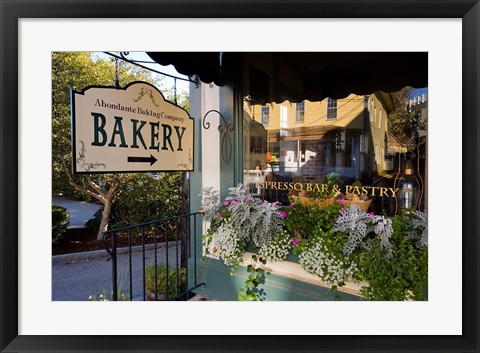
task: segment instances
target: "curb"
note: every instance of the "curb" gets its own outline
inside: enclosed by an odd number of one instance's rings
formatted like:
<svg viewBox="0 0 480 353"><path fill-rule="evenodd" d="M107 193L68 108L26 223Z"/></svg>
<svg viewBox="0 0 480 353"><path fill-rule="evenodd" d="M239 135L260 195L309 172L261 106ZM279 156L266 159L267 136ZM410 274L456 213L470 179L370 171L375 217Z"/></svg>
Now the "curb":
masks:
<svg viewBox="0 0 480 353"><path fill-rule="evenodd" d="M66 264L74 262L85 261L99 259L104 258L106 259L110 257L106 250L94 250L96 251L78 252L76 253L64 254L52 256L52 265L61 264ZM124 247L122 248L117 248L117 255L124 255L129 253L129 247ZM142 244L137 246L131 246L132 253L142 252L143 248ZM155 244L145 244L145 250L154 250ZM166 242L157 243L157 250L161 249L166 247ZM168 246L171 247L175 246L175 242L169 242Z"/></svg>

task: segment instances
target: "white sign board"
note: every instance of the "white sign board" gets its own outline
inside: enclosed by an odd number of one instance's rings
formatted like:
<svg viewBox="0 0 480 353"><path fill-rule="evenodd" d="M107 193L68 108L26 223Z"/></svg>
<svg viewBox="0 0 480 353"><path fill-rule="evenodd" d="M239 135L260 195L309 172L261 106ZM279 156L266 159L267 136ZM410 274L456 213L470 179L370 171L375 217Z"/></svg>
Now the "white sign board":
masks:
<svg viewBox="0 0 480 353"><path fill-rule="evenodd" d="M163 95L152 85L142 82L134 82L122 89L113 87L89 87L80 92L71 91L73 166L74 173L154 172L161 171L193 171L194 120L184 109L164 99Z"/></svg>

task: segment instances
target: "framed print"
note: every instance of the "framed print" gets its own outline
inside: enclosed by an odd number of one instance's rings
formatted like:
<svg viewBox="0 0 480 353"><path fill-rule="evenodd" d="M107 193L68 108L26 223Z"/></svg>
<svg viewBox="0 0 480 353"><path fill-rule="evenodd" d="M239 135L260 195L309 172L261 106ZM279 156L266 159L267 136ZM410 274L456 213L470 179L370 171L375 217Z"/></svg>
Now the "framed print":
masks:
<svg viewBox="0 0 480 353"><path fill-rule="evenodd" d="M92 3L76 1L46 2L41 0L29 2L1 1L1 163L0 244L1 257L0 352L144 352L208 351L351 352L479 352L478 336L479 272L478 212L479 64L479 28L480 6L478 1L360 1L261 2L197 1L165 2L103 1ZM197 150L193 151L190 182L195 192L202 187L201 173L211 173L222 194L232 185L222 177L240 183L268 163L272 172L286 166L301 168L324 153L323 167L331 165L345 169L356 167L362 151L356 144L363 137L354 129L316 131L330 142L314 144L302 129L288 130L285 116L291 115L297 127L308 122L309 102L294 101L289 109L261 101L269 94L276 103L295 96L298 85L287 85L284 77L273 74L283 69L294 83L304 79L313 97L317 93L326 104L317 106L327 125L341 114L342 100L322 85L293 75L292 66L275 63L271 73L260 63L248 66L249 74L231 84L228 74L234 72L230 53L284 53L283 61L295 65L295 53L324 52L332 55L330 64L311 64L312 72L330 66L331 82L346 80L352 75L331 69L349 53L357 53L354 67L362 66L361 52L383 52L391 55L374 65L377 69L395 63L397 72L429 88L410 98L410 105L425 103L427 92L429 113L435 117L428 126L428 162L422 168L421 182L428 175L429 208L428 301L350 301L327 292L321 300L301 301L311 294L312 277L304 276L305 286L296 289L299 296L257 303L229 302L119 302L101 303L52 300L52 268L50 234L52 183L52 52L117 52L123 50L147 52L159 64L174 63L180 73L190 75L189 64L203 62L199 80L190 82L216 92L218 102L209 107L197 96L190 96L192 111L198 106L203 114L192 114L194 142L212 149L208 156ZM130 131L118 110L139 108L123 102L117 106L110 96L104 106L117 110L110 125L104 120L106 113L93 113L92 147L128 147L128 152L150 146L181 151L183 130L174 126L178 113L167 114L173 127L165 127L147 119L128 121ZM375 191L394 198L396 185L366 189L353 179L337 191L367 197L344 200L373 208ZM256 181L257 188L281 190L298 187L322 190L324 184L305 172L302 180ZM266 131L278 112L280 126L267 151L260 135L254 135L260 121ZM278 288L295 287L299 279L287 267L271 267L271 272L283 271L282 280L275 283ZM373 99L359 102L360 110L376 111L368 122L380 129L384 112L375 110ZM148 109L154 110L159 98L147 94L149 85L142 83L143 90L131 99L148 101ZM372 143L371 160L380 156L382 168L389 169L390 158L383 158L384 145ZM413 186L406 181L401 200L409 208L414 196ZM219 274L204 285L227 294ZM245 109L252 117L249 130L237 122ZM128 153L123 163L153 163ZM367 66L357 80L367 81L376 74ZM222 114L231 100L244 103L231 105L231 114ZM154 57L160 51L170 52L171 58ZM191 251L206 251L200 240ZM428 67L428 71L415 70L415 65ZM189 54L190 61L182 62L182 56ZM276 86L269 87L269 73ZM226 89L219 93L214 89L223 85Z"/></svg>

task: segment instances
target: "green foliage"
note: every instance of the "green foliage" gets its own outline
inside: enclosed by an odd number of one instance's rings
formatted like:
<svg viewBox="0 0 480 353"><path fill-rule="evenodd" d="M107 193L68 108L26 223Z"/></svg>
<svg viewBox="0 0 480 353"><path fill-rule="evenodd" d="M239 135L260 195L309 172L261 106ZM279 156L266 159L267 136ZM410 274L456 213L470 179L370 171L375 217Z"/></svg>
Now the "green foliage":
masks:
<svg viewBox="0 0 480 353"><path fill-rule="evenodd" d="M284 225L287 231L296 238L304 239L308 239L316 235L319 228L326 232L330 231L335 223L342 205L338 202L334 202L333 204L325 208L297 203L292 206L286 208L287 210L287 216L284 221Z"/></svg>
<svg viewBox="0 0 480 353"><path fill-rule="evenodd" d="M424 236L422 227L412 228L412 220L416 215L411 212L405 212L392 218L393 233L389 241L391 245L391 252L387 251L380 237L369 235L364 238L364 246L357 247L350 255L346 255L345 250L348 239L348 234L332 230L340 214L341 204L337 202L326 208L321 209L297 204L291 207L285 220L285 227L295 237L293 249L295 253L300 252L300 262L303 268L308 272L316 274L334 287L344 285L344 277L347 273L351 280L367 281L369 285L361 289L362 297L368 300L389 300L393 301L406 300L426 300L424 290L428 282L428 246L422 246L419 241Z"/></svg>
<svg viewBox="0 0 480 353"><path fill-rule="evenodd" d="M157 294L168 294L168 297L169 298L173 298L185 289L186 281L186 269L184 268L176 269L169 266L167 271L167 266L164 264L157 264L156 268L157 274L156 278L157 288ZM145 271L145 281L146 291L150 293L155 293L155 267L153 264L146 266ZM167 292L167 277L168 279L168 293ZM177 281L177 271L178 273L178 284Z"/></svg>
<svg viewBox="0 0 480 353"><path fill-rule="evenodd" d="M109 228L114 228L156 220L176 215L181 212L182 202L182 173L170 172L168 173L153 174L147 173L138 173L122 174L121 185L121 189L114 204L112 206L109 223ZM93 230L98 230L102 217L103 208L100 208L91 219L87 221L86 225Z"/></svg>
<svg viewBox="0 0 480 353"><path fill-rule="evenodd" d="M63 241L69 223L69 219L70 215L67 209L57 205L52 205L52 244L57 245Z"/></svg>
<svg viewBox="0 0 480 353"><path fill-rule="evenodd" d="M376 243L371 251L363 251L359 256L358 265L361 270L360 278L368 282L370 286L362 288L362 295L365 299L378 301L387 300L426 300L424 289L428 282L428 246L418 247L414 239L408 239L404 236L408 230L408 217L405 213L394 217L393 222L394 233L390 240L393 245L393 256L389 259L386 255L385 250L382 250L378 242Z"/></svg>
<svg viewBox="0 0 480 353"><path fill-rule="evenodd" d="M102 208L101 208L97 210L92 218L87 221L86 224L87 227L93 229L91 230L97 231L100 225L100 223L102 216Z"/></svg>
<svg viewBox="0 0 480 353"><path fill-rule="evenodd" d="M113 205L110 221L111 227L118 227L125 226L129 224L136 224L164 218L181 213L182 177L181 171L176 173L144 174L135 174L124 183L122 192Z"/></svg>
<svg viewBox="0 0 480 353"><path fill-rule="evenodd" d="M259 289L259 285L265 283L265 270L258 266L260 263L265 265L267 261L266 259L258 255L252 255L252 260L254 261L254 265L250 264L247 267L248 276L245 282L245 288L240 289L238 296L238 301L262 301L266 298L266 294L263 288Z"/></svg>
<svg viewBox="0 0 480 353"><path fill-rule="evenodd" d="M419 130L426 130L425 121L420 118L417 112L413 111L408 108L408 101L407 97L412 88L407 87L393 94L392 95L395 105L395 110L389 114L388 121L388 131L400 141L403 145L407 147L408 151L414 151L417 146L425 142L425 137L421 138L420 139Z"/></svg>
<svg viewBox="0 0 480 353"><path fill-rule="evenodd" d="M176 104L184 109L188 112L190 111L190 101L188 92L180 91L179 93L177 90L177 100ZM175 103L175 92L173 87L171 87L164 92L164 98L168 100Z"/></svg>

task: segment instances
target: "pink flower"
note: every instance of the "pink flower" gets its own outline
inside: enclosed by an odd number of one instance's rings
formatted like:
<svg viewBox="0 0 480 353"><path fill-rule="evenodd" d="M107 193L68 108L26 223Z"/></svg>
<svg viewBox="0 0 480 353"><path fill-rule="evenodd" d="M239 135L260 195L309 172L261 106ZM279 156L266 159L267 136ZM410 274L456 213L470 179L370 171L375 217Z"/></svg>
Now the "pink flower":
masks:
<svg viewBox="0 0 480 353"><path fill-rule="evenodd" d="M282 210L281 215L282 218L286 218L287 214L284 210L283 212Z"/></svg>
<svg viewBox="0 0 480 353"><path fill-rule="evenodd" d="M223 204L226 206L230 205L229 204L228 200L227 202L226 200Z"/></svg>
<svg viewBox="0 0 480 353"><path fill-rule="evenodd" d="M291 203L290 206L291 207L295 206L295 203Z"/></svg>
<svg viewBox="0 0 480 353"><path fill-rule="evenodd" d="M300 238L296 238L292 240L292 245L295 246L302 240Z"/></svg>
<svg viewBox="0 0 480 353"><path fill-rule="evenodd" d="M277 205L281 205L281 202L277 201L274 203Z"/></svg>
<svg viewBox="0 0 480 353"><path fill-rule="evenodd" d="M370 216L374 216L374 212L370 212L369 214Z"/></svg>
<svg viewBox="0 0 480 353"><path fill-rule="evenodd" d="M252 199L249 197L247 197L245 201L248 202L250 202Z"/></svg>
<svg viewBox="0 0 480 353"><path fill-rule="evenodd" d="M343 205L344 203L343 199L338 199L337 202Z"/></svg>
<svg viewBox="0 0 480 353"><path fill-rule="evenodd" d="M297 230L294 230L294 234L295 236L299 234Z"/></svg>
<svg viewBox="0 0 480 353"><path fill-rule="evenodd" d="M341 211L345 211L345 208L342 208Z"/></svg>

